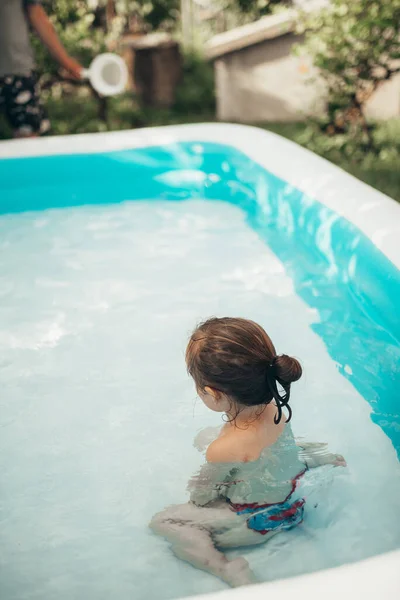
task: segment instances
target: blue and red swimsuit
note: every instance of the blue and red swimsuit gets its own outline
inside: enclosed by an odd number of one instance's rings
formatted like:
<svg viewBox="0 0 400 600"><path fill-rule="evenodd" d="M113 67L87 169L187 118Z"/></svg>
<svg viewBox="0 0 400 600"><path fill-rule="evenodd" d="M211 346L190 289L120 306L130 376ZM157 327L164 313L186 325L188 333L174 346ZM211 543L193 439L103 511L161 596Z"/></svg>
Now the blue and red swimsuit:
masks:
<svg viewBox="0 0 400 600"><path fill-rule="evenodd" d="M232 509L238 515L250 514L250 516L247 520L247 526L251 529L263 535L273 531L274 532L288 530L300 524L303 520L305 499L301 498L296 500L291 499L297 486L298 481L307 469L305 470L292 479L292 487L290 493L282 502L270 504L259 504L255 503L249 504L236 504L229 502Z"/></svg>

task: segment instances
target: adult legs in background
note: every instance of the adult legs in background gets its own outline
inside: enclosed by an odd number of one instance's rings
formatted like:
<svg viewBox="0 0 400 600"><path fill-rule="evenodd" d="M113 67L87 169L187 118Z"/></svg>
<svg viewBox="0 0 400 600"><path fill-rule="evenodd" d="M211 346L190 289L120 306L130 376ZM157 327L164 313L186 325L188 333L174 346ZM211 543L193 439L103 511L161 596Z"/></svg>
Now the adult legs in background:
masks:
<svg viewBox="0 0 400 600"><path fill-rule="evenodd" d="M15 138L20 138L35 137L48 132L50 128L50 123L40 102L36 76L33 73L27 76L15 75L7 75L0 78L0 107L5 110L5 114L13 130L13 134Z"/></svg>

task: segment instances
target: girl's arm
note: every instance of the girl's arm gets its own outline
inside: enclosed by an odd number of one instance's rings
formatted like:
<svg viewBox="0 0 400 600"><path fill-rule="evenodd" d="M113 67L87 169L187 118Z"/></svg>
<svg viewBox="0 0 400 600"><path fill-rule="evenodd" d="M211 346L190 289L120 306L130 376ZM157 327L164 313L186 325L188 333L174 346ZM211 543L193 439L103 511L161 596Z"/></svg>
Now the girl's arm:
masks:
<svg viewBox="0 0 400 600"><path fill-rule="evenodd" d="M187 489L190 493L190 501L200 506L204 506L217 499L221 496L221 484L218 483L218 475L216 466L208 463L205 463L200 469L200 471L190 479L187 486Z"/></svg>
<svg viewBox="0 0 400 600"><path fill-rule="evenodd" d="M298 441L296 443L300 450L299 453L299 457L306 465L310 469L330 464L336 466L340 466L344 467L347 466L345 459L341 455L328 452L328 448L326 443L309 443Z"/></svg>

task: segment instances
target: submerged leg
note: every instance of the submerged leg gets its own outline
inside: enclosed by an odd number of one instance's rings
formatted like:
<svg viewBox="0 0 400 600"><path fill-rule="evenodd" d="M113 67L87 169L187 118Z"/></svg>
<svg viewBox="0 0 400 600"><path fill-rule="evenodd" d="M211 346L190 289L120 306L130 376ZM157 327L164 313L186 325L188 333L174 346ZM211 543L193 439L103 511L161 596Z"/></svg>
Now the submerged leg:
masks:
<svg viewBox="0 0 400 600"><path fill-rule="evenodd" d="M271 531L264 535L262 535L258 532L251 529L244 523L242 527L234 530L226 530L213 536L213 540L217 547L223 549L228 549L237 548L241 546L252 546L264 544L280 531Z"/></svg>
<svg viewBox="0 0 400 600"><path fill-rule="evenodd" d="M201 524L201 521L186 521L183 514L181 520L177 519L176 507L172 507L153 517L150 526L156 533L166 538L171 544L171 549L177 557L188 562L195 567L210 573L220 578L232 587L236 587L257 582L245 558L239 558L229 561L222 552L218 551L214 544L211 531ZM213 510L197 508L198 511Z"/></svg>

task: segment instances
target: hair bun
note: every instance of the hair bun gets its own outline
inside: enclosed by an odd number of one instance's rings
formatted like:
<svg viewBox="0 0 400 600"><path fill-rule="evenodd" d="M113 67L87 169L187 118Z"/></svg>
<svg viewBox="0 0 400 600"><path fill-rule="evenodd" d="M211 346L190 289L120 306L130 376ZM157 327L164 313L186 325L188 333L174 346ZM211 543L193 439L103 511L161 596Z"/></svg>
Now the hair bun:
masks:
<svg viewBox="0 0 400 600"><path fill-rule="evenodd" d="M288 385L295 381L299 380L302 374L302 368L298 360L287 355L283 354L276 357L274 361L274 365L276 376L279 382L285 385Z"/></svg>

